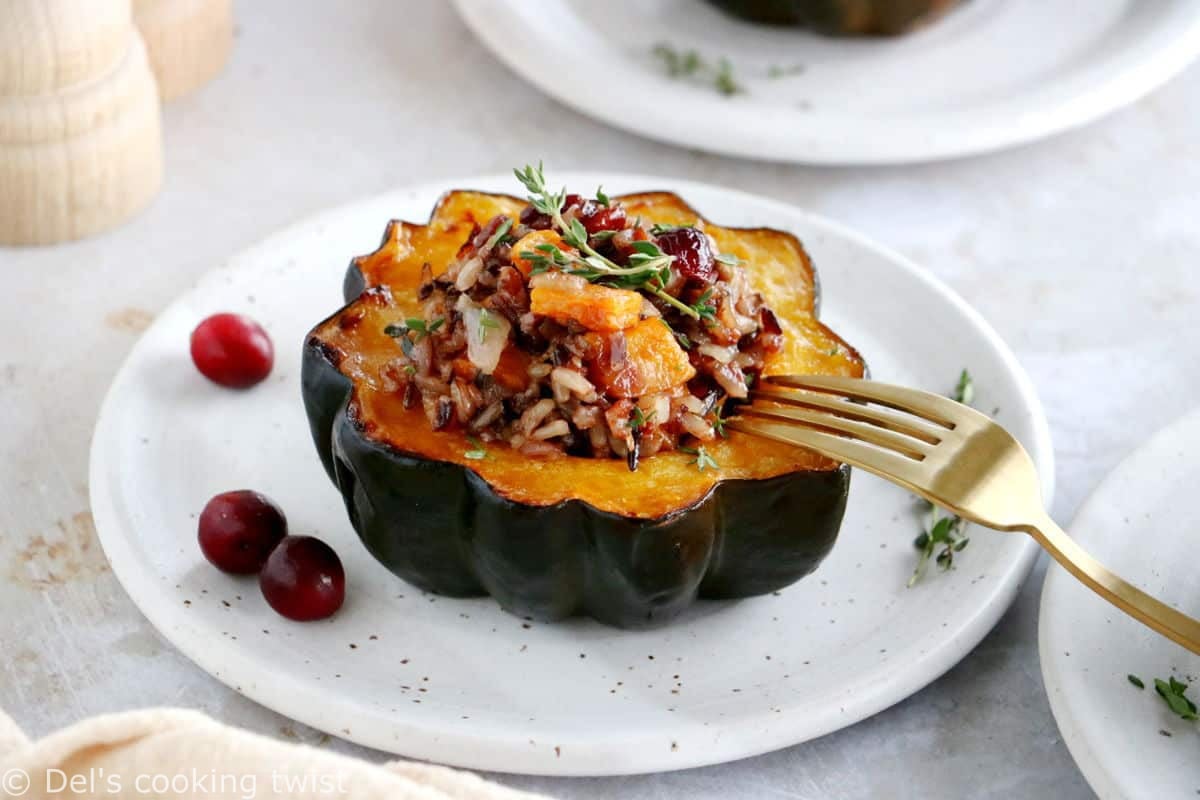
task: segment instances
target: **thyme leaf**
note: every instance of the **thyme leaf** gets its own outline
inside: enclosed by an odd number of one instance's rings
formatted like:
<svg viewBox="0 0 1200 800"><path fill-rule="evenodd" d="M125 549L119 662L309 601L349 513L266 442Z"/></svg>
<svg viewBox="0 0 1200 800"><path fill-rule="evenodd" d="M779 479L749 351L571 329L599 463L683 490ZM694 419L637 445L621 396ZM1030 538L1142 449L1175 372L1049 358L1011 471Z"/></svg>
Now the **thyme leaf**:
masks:
<svg viewBox="0 0 1200 800"><path fill-rule="evenodd" d="M680 50L665 42L660 42L652 47L652 54L661 62L670 78L702 78L709 82L721 94L728 96L746 91L735 79L732 64L728 59L723 57L711 62L705 59L694 49Z"/></svg>
<svg viewBox="0 0 1200 800"><path fill-rule="evenodd" d="M483 249L488 250L493 248L507 237L513 226L513 219L506 216L504 220L493 234L486 242Z"/></svg>
<svg viewBox="0 0 1200 800"><path fill-rule="evenodd" d="M955 388L952 398L958 402L969 406L973 404L975 389L973 379L968 370L964 368L961 373Z"/></svg>
<svg viewBox="0 0 1200 800"><path fill-rule="evenodd" d="M700 472L703 472L706 468L719 469L719 464L707 452L704 446L702 445L695 448L681 447L677 448L682 452L696 456L689 463L695 464Z"/></svg>
<svg viewBox="0 0 1200 800"><path fill-rule="evenodd" d="M767 77L771 79L776 79L789 77L801 74L806 70L805 65L798 63L787 65L772 64L768 66L767 73Z"/></svg>
<svg viewBox="0 0 1200 800"><path fill-rule="evenodd" d="M473 436L468 436L468 441L471 445L471 449L464 452L464 457L471 460L482 460L487 457L487 452L482 442L477 438Z"/></svg>
<svg viewBox="0 0 1200 800"><path fill-rule="evenodd" d="M705 290L697 300L691 307L694 311L698 319L705 321L711 321L715 320L716 307L709 302L713 293L711 288Z"/></svg>
<svg viewBox="0 0 1200 800"><path fill-rule="evenodd" d="M719 403L713 410L713 416L712 425L716 433L722 438L727 438L727 433L725 427L727 420Z"/></svg>
<svg viewBox="0 0 1200 800"><path fill-rule="evenodd" d="M481 308L478 321L478 337L481 341L486 341L489 331L500 327L499 322L495 319L490 310L486 308Z"/></svg>
<svg viewBox="0 0 1200 800"><path fill-rule="evenodd" d="M629 425L631 431L636 432L641 430L653 421L656 415L656 410L651 410L648 414L644 413L640 407L635 406L632 415Z"/></svg>
<svg viewBox="0 0 1200 800"><path fill-rule="evenodd" d="M666 233L683 229L692 228L695 226L690 224L680 225L661 223L654 223L650 228L650 233L656 236Z"/></svg>
<svg viewBox="0 0 1200 800"><path fill-rule="evenodd" d="M1172 676L1166 681L1156 678L1154 682L1156 691L1173 713L1185 720L1198 720L1197 707L1194 702L1185 696L1189 684L1183 683Z"/></svg>

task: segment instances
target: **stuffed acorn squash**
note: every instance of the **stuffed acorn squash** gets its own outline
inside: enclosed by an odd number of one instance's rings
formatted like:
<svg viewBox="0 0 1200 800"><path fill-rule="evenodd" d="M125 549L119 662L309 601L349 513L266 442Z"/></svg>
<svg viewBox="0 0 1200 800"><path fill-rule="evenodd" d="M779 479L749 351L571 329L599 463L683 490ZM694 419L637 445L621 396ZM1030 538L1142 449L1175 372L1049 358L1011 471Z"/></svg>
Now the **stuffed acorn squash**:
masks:
<svg viewBox="0 0 1200 800"><path fill-rule="evenodd" d="M756 22L787 26L805 27L829 35L856 36L863 35L892 36L901 34L935 18L961 2L961 0L709 0L714 4L736 16Z"/></svg>
<svg viewBox="0 0 1200 800"><path fill-rule="evenodd" d="M833 546L844 511L850 469L798 448L724 431L723 416L763 374L812 373L861 376L865 368L857 352L817 320L818 289L812 264L796 237L776 230L724 228L708 222L674 194L659 192L591 199L547 191L538 169L517 174L532 192L531 200L461 190L444 195L426 225L392 221L377 252L352 260L344 283L347 305L310 331L303 352L303 395L317 451L345 500L351 522L372 554L397 575L425 590L453 596L490 594L513 613L549 620L582 613L621 627L661 624L699 598L743 597L781 589L814 570Z"/></svg>

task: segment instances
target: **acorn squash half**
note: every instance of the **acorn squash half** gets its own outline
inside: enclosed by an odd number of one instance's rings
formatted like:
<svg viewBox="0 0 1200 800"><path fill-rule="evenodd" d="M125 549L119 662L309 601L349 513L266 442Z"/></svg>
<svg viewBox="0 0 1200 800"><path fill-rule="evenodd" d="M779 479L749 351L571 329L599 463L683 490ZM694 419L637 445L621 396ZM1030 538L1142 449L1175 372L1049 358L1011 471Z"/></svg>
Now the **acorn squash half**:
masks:
<svg viewBox="0 0 1200 800"><path fill-rule="evenodd" d="M962 0L708 0L730 14L752 21L776 25L808 28L827 35L848 36L895 36L906 32L939 16L958 4Z"/></svg>
<svg viewBox="0 0 1200 800"><path fill-rule="evenodd" d="M706 446L719 468L699 470L695 457L675 450L645 458L634 472L621 460L568 456L535 461L497 442L482 455L461 430L433 431L420 408L405 409L400 394L384 389L378 369L395 354L396 343L383 332L386 325L418 313L417 291L423 264L442 271L475 226L502 212L516 217L525 202L514 197L458 190L442 197L427 225L391 221L378 251L352 261L344 285L348 303L308 334L303 353L303 396L317 451L345 500L351 522L372 554L397 575L422 589L450 596L492 595L510 612L549 621L581 613L620 627L654 626L670 619L698 598L744 597L781 589L814 570L832 548L843 516L850 479L849 468L804 450L735 433ZM796 237L776 230L725 228L704 221L722 251L740 257L785 330L786 346L768 361L764 374L808 373L861 376L865 366L857 352L817 320L818 285L810 259ZM702 217L673 193L657 192L620 197L630 215L665 224L696 224Z"/></svg>

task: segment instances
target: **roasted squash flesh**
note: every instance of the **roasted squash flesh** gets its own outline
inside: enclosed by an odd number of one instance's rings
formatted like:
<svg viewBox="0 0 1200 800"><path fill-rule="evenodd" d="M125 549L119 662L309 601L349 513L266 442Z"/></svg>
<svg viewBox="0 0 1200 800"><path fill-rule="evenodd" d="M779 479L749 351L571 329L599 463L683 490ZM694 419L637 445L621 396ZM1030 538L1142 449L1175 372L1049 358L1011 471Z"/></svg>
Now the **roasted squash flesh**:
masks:
<svg viewBox="0 0 1200 800"><path fill-rule="evenodd" d="M379 253L358 261L367 284L389 288L364 297L318 327L312 334L355 386L356 418L369 436L402 452L470 467L503 497L531 506L550 506L575 498L603 511L640 519L658 519L698 502L721 480L770 478L795 472L837 469L836 463L803 449L733 433L707 446L719 469L698 470L693 455L680 452L664 453L643 461L637 472L630 472L623 461L569 457L534 461L500 444L488 449L486 459L470 459L466 454L477 450L463 431L432 431L418 408L405 409L402 398L380 376L395 352L395 343L382 331L390 323L420 313L416 293L423 264L446 263L476 221L486 221L492 213L517 213L521 201L477 193L455 192L440 204L428 227L393 222L391 236ZM767 374L820 374L862 376L863 364L856 351L816 319L813 269L800 243L793 236L769 229L737 230L706 224L705 229L725 251L747 262L759 289L776 312L784 329L785 349L768 362ZM635 396L676 386L690 365L664 325L646 319L627 333L631 352L630 364L649 364L648 375L622 391L618 386L616 396ZM620 198L630 213L657 222L680 225L696 222L699 215L672 193L651 193Z"/></svg>

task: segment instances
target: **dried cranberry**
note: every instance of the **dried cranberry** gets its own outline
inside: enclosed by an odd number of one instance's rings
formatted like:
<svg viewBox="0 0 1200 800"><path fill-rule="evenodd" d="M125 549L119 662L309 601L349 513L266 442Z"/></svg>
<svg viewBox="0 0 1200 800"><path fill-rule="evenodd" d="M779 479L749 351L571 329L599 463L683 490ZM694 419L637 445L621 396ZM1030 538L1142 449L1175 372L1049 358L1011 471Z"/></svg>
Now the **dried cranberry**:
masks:
<svg viewBox="0 0 1200 800"><path fill-rule="evenodd" d="M288 536L280 542L268 559L260 575L260 588L269 605L282 616L297 621L309 621L323 619L333 615L343 605L345 594L345 578L343 566L335 552L321 540L307 536Z"/></svg>
<svg viewBox="0 0 1200 800"><path fill-rule="evenodd" d="M235 574L255 574L259 572L273 550L286 535L287 525L282 511L269 498L248 489L218 494L207 503L199 518L198 539L201 550L208 561L222 571Z"/></svg>
<svg viewBox="0 0 1200 800"><path fill-rule="evenodd" d="M707 236L695 228L678 228L657 234L658 247L664 252L675 256L674 268L683 276L696 279L705 283L712 283L716 278L716 262Z"/></svg>
<svg viewBox="0 0 1200 800"><path fill-rule="evenodd" d="M575 208L575 215L583 225L589 234L595 234L601 231L612 230L620 230L625 227L627 218L626 213L623 207L611 204L606 206L593 199L586 199L577 194L568 194L564 201L564 210Z"/></svg>
<svg viewBox="0 0 1200 800"><path fill-rule="evenodd" d="M208 317L197 326L191 335L190 350L193 361L200 372L215 383L232 388L246 388L257 384L268 376L273 366L273 345L267 333L260 325L246 317L230 313L220 313Z"/></svg>
<svg viewBox="0 0 1200 800"><path fill-rule="evenodd" d="M607 230L620 230L624 228L626 223L626 213L623 207L614 205L604 206L597 202L588 199L584 204L579 214L579 218L590 235Z"/></svg>
<svg viewBox="0 0 1200 800"><path fill-rule="evenodd" d="M550 216L537 210L531 205L527 205L521 212L519 218L520 223L531 229L540 230L546 230L552 228L552 222Z"/></svg>

